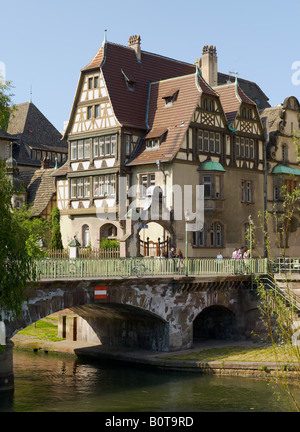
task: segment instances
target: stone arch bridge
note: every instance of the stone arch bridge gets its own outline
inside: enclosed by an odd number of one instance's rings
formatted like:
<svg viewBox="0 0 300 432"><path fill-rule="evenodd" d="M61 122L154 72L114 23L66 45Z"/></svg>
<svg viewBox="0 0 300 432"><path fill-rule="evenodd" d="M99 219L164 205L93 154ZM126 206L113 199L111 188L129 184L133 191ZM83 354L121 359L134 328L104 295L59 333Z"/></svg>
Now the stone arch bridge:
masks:
<svg viewBox="0 0 300 432"><path fill-rule="evenodd" d="M212 337L238 339L247 337L258 327L258 300L256 291L252 289L251 275L215 275L213 276L182 276L111 278L67 279L42 280L28 284L28 301L24 304L22 317L11 323L5 321L7 337L10 338L21 329L51 314L69 308L88 322L104 345L124 346L163 351L173 351L192 347L195 337Z"/></svg>

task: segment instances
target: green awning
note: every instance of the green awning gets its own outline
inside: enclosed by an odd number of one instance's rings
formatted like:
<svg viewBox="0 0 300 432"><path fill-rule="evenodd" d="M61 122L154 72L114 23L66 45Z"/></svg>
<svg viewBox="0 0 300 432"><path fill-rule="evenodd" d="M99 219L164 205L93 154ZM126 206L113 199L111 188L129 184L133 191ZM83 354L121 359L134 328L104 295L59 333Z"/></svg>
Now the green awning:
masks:
<svg viewBox="0 0 300 432"><path fill-rule="evenodd" d="M214 162L209 158L207 158L204 162L200 163L199 167L198 167L197 171L218 171L225 172L225 170L222 165L218 162Z"/></svg>
<svg viewBox="0 0 300 432"><path fill-rule="evenodd" d="M273 168L272 173L273 174L278 174L295 175L300 176L300 169L299 169L284 165L277 165Z"/></svg>

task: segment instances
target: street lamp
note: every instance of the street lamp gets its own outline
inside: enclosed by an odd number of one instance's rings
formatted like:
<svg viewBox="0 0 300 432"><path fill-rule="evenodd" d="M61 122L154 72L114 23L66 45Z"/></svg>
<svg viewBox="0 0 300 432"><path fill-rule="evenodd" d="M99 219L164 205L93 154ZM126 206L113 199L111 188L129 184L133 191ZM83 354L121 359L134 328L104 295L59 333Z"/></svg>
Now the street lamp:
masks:
<svg viewBox="0 0 300 432"><path fill-rule="evenodd" d="M190 216L190 214L189 210L186 210L185 213L185 229L186 233L185 250L185 274L187 277L188 273L188 265L187 267L188 260L187 262L188 256L188 224Z"/></svg>
<svg viewBox="0 0 300 432"><path fill-rule="evenodd" d="M251 215L248 216L249 228L249 232L250 240L249 238L250 244L250 259L252 259L252 237L253 225L253 221L251 217Z"/></svg>

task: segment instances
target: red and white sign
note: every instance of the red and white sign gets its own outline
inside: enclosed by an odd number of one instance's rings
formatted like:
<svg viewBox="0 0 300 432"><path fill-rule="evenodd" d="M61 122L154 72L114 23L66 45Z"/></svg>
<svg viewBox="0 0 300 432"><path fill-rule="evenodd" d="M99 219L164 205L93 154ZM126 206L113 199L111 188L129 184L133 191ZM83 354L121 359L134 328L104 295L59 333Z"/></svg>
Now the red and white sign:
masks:
<svg viewBox="0 0 300 432"><path fill-rule="evenodd" d="M94 298L97 299L106 299L107 297L107 287L105 286L96 286L94 290Z"/></svg>

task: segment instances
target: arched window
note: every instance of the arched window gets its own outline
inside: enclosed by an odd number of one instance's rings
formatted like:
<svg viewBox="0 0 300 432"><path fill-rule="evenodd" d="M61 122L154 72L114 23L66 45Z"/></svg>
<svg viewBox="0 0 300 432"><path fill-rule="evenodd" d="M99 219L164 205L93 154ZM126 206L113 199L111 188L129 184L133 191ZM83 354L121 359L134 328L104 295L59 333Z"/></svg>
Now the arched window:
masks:
<svg viewBox="0 0 300 432"><path fill-rule="evenodd" d="M82 230L82 245L83 247L87 247L89 244L90 239L89 226L87 225L83 225Z"/></svg>

